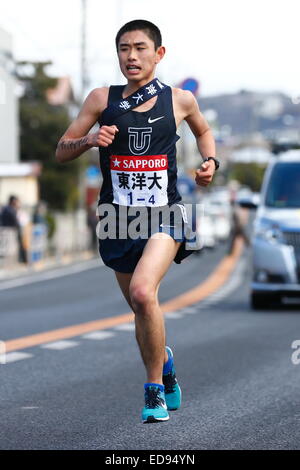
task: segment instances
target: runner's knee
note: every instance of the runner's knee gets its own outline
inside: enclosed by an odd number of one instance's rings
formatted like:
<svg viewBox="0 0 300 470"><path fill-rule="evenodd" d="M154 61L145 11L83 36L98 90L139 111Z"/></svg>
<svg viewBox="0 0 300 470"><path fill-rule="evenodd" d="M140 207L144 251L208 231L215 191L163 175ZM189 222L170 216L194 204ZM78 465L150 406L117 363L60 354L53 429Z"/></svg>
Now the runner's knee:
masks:
<svg viewBox="0 0 300 470"><path fill-rule="evenodd" d="M134 284L130 286L129 293L132 304L134 308L135 312L141 312L147 313L147 307L148 307L156 303L157 300L156 295L156 290L146 283L140 283Z"/></svg>

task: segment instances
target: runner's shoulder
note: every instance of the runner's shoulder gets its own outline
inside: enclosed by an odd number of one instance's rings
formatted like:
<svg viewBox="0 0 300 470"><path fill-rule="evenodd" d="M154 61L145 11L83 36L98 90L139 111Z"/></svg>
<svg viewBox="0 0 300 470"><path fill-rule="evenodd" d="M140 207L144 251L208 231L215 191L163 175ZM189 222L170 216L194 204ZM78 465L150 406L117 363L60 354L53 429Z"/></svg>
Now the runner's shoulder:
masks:
<svg viewBox="0 0 300 470"><path fill-rule="evenodd" d="M175 101L176 105L183 109L188 110L195 105L196 100L193 94L188 90L183 90L179 88L172 87L172 90L173 98Z"/></svg>
<svg viewBox="0 0 300 470"><path fill-rule="evenodd" d="M95 111L101 113L107 106L108 99L109 87L100 87L92 90L88 95L86 99L86 104Z"/></svg>

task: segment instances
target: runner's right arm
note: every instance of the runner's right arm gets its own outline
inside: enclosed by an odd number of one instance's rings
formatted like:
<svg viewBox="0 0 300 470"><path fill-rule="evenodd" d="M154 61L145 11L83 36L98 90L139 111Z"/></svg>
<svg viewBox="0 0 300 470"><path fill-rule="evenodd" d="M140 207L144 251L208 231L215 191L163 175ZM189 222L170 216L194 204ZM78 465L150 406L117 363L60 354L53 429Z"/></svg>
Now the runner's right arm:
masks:
<svg viewBox="0 0 300 470"><path fill-rule="evenodd" d="M93 147L108 147L114 139L115 133L119 131L116 126L102 126L96 133L88 133L100 117L107 104L108 88L97 88L90 92L83 105L82 108L77 117L71 124L65 133L61 138L58 143L56 151L56 158L57 162L62 163L68 162L77 158L83 153Z"/></svg>

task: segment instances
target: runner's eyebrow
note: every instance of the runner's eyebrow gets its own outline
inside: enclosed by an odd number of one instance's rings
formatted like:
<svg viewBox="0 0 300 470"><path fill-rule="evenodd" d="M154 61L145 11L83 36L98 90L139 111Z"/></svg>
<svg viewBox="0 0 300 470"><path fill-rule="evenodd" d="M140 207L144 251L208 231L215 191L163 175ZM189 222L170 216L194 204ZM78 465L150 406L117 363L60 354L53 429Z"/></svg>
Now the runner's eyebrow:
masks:
<svg viewBox="0 0 300 470"><path fill-rule="evenodd" d="M146 42L137 42L132 44L135 46L141 46L141 45L145 46L147 45ZM131 44L127 43L120 43L119 47L129 46Z"/></svg>

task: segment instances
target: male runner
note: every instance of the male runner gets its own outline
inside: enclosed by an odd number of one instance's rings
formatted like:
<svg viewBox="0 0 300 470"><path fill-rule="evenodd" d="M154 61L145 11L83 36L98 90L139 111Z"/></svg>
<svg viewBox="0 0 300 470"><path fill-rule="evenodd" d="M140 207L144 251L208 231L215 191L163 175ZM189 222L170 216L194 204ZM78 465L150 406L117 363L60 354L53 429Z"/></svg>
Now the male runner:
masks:
<svg viewBox="0 0 300 470"><path fill-rule="evenodd" d="M215 143L209 127L198 107L197 101L190 92L167 86L154 78L156 66L164 57L165 49L162 45L160 31L153 23L143 20L134 20L124 25L115 37L120 68L127 81L127 85L97 88L89 93L78 116L59 141L56 153L57 161L63 163L73 160L92 147L99 147L103 183L100 194L99 208L108 203L116 210L116 222L120 225L119 211L126 206L145 208L150 211L173 206L181 211L184 220L183 206L179 204L181 198L176 187L176 142L179 138L176 134L177 127L185 119L195 136L199 152L205 161L196 172L195 180L198 185L208 186L219 163L215 158ZM169 419L168 410L179 408L181 403L181 391L177 382L171 349L165 345L165 330L163 317L158 300L158 292L161 281L173 260L178 263L191 252L185 250L184 239L176 238L172 232L160 228L173 226L160 224L154 232L162 232L159 237L152 236L153 230L148 239L99 239L99 250L104 263L113 269L125 298L135 314L136 337L147 374L147 382L144 386L145 406L142 412L142 422L165 421ZM98 120L100 127L96 133L88 133ZM127 222L135 217L128 216Z"/></svg>

